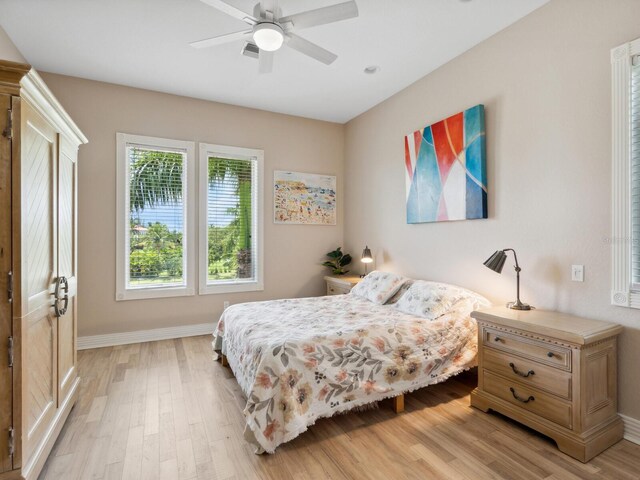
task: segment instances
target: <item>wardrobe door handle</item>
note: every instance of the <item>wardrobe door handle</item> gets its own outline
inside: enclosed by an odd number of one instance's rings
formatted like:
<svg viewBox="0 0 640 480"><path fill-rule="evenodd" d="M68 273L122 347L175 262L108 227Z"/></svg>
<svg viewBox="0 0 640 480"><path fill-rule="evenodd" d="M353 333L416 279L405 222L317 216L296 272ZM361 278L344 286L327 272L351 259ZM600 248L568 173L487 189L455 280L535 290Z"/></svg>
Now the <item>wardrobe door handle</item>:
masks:
<svg viewBox="0 0 640 480"><path fill-rule="evenodd" d="M510 390L514 398L515 399L523 403L528 403L535 400L534 396L530 396L526 399L523 398L518 395L513 387L510 387Z"/></svg>
<svg viewBox="0 0 640 480"><path fill-rule="evenodd" d="M495 336L494 338L494 342L501 342L504 340L499 336Z"/></svg>
<svg viewBox="0 0 640 480"><path fill-rule="evenodd" d="M55 313L56 317L60 317L66 314L68 307L69 299L68 295L65 294L65 295L62 299L58 299L55 301L54 306ZM63 306L61 309L58 305L58 302L61 300L63 301Z"/></svg>
<svg viewBox="0 0 640 480"><path fill-rule="evenodd" d="M510 362L509 365L512 369L514 373L524 378L526 378L530 376L535 374L536 373L532 370L529 370L526 374L522 372L517 369L513 362Z"/></svg>
<svg viewBox="0 0 640 480"><path fill-rule="evenodd" d="M547 353L547 357L552 358L554 357L554 353L550 351L548 352Z"/></svg>
<svg viewBox="0 0 640 480"><path fill-rule="evenodd" d="M55 297L54 308L56 317L60 317L66 314L68 307L69 299L68 294L69 290L69 286L67 278L62 276L57 279L55 290ZM62 308L58 307L58 303L61 299L64 303ZM64 297L60 298L60 293L61 289L65 293Z"/></svg>

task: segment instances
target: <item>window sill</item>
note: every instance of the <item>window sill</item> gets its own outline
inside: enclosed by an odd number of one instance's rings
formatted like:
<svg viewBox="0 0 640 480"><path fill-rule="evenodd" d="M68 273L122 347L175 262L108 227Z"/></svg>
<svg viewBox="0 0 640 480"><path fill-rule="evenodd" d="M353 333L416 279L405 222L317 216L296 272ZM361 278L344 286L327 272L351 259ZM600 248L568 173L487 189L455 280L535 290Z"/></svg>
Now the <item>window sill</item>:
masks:
<svg viewBox="0 0 640 480"><path fill-rule="evenodd" d="M164 298L187 296L195 296L194 288L181 286L179 287L142 288L136 289L129 289L122 291L118 291L116 294L116 301L139 300L143 299Z"/></svg>
<svg viewBox="0 0 640 480"><path fill-rule="evenodd" d="M263 282L255 281L249 282L237 282L225 284L224 283L212 285L207 285L199 289L199 294L202 295L214 294L231 293L253 292L258 291L264 291L264 286Z"/></svg>

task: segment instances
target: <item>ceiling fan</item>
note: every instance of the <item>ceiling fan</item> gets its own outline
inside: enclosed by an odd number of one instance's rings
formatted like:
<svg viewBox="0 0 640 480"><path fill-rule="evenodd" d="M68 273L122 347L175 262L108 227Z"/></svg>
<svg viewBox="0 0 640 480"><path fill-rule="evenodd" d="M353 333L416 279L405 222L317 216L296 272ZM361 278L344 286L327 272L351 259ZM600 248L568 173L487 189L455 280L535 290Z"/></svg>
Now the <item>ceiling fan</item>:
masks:
<svg viewBox="0 0 640 480"><path fill-rule="evenodd" d="M294 31L315 26L336 22L358 16L358 9L355 1L350 1L282 17L276 0L263 0L255 5L252 16L222 0L201 0L202 2L219 10L248 24L250 28L240 31L214 37L190 43L193 48L205 48L223 44L243 39L248 41L243 48L243 52L250 56L257 56L259 60L259 73L268 73L272 71L274 52L285 45L327 65L336 60L337 55L297 35Z"/></svg>

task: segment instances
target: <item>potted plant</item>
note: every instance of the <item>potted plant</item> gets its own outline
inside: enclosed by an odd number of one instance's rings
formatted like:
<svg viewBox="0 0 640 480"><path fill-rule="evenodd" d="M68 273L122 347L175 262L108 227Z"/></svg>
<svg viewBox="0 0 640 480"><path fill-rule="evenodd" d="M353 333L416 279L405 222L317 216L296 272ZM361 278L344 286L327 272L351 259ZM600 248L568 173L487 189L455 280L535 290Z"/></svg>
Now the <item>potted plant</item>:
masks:
<svg viewBox="0 0 640 480"><path fill-rule="evenodd" d="M334 275L344 275L349 272L343 268L352 262L352 258L350 254L345 254L341 251L341 247L337 247L336 250L330 252L325 255L331 259L324 262L323 265L331 269Z"/></svg>

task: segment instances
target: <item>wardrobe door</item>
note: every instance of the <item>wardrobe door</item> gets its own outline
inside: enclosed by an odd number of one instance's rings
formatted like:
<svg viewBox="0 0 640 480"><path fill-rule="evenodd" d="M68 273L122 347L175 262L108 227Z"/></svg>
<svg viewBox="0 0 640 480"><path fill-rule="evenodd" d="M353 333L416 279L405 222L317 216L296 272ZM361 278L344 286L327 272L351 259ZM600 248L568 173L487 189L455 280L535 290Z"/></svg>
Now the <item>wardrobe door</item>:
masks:
<svg viewBox="0 0 640 480"><path fill-rule="evenodd" d="M77 308L76 301L77 285L76 226L77 204L77 148L62 135L59 138L58 185L58 309L59 315L58 320L58 404L63 402L77 377L76 362L76 332Z"/></svg>
<svg viewBox="0 0 640 480"><path fill-rule="evenodd" d="M42 439L56 412L57 401L57 321L53 307L53 294L57 268L57 133L27 102L23 101L22 116L21 196L22 220L22 256L21 261L23 301L22 313L23 403L23 439L25 463L36 446Z"/></svg>
<svg viewBox="0 0 640 480"><path fill-rule="evenodd" d="M9 453L9 436L4 434L13 426L13 389L12 385L13 369L9 362L9 343L5 340L12 336L12 306L5 292L9 292L9 273L12 269L11 214L11 140L4 135L0 135L0 432L4 432L0 436L0 473L7 471L12 469L12 457ZM11 95L0 95L0 112L5 112L10 109ZM0 118L0 132L4 132L7 127L7 117L3 114Z"/></svg>

